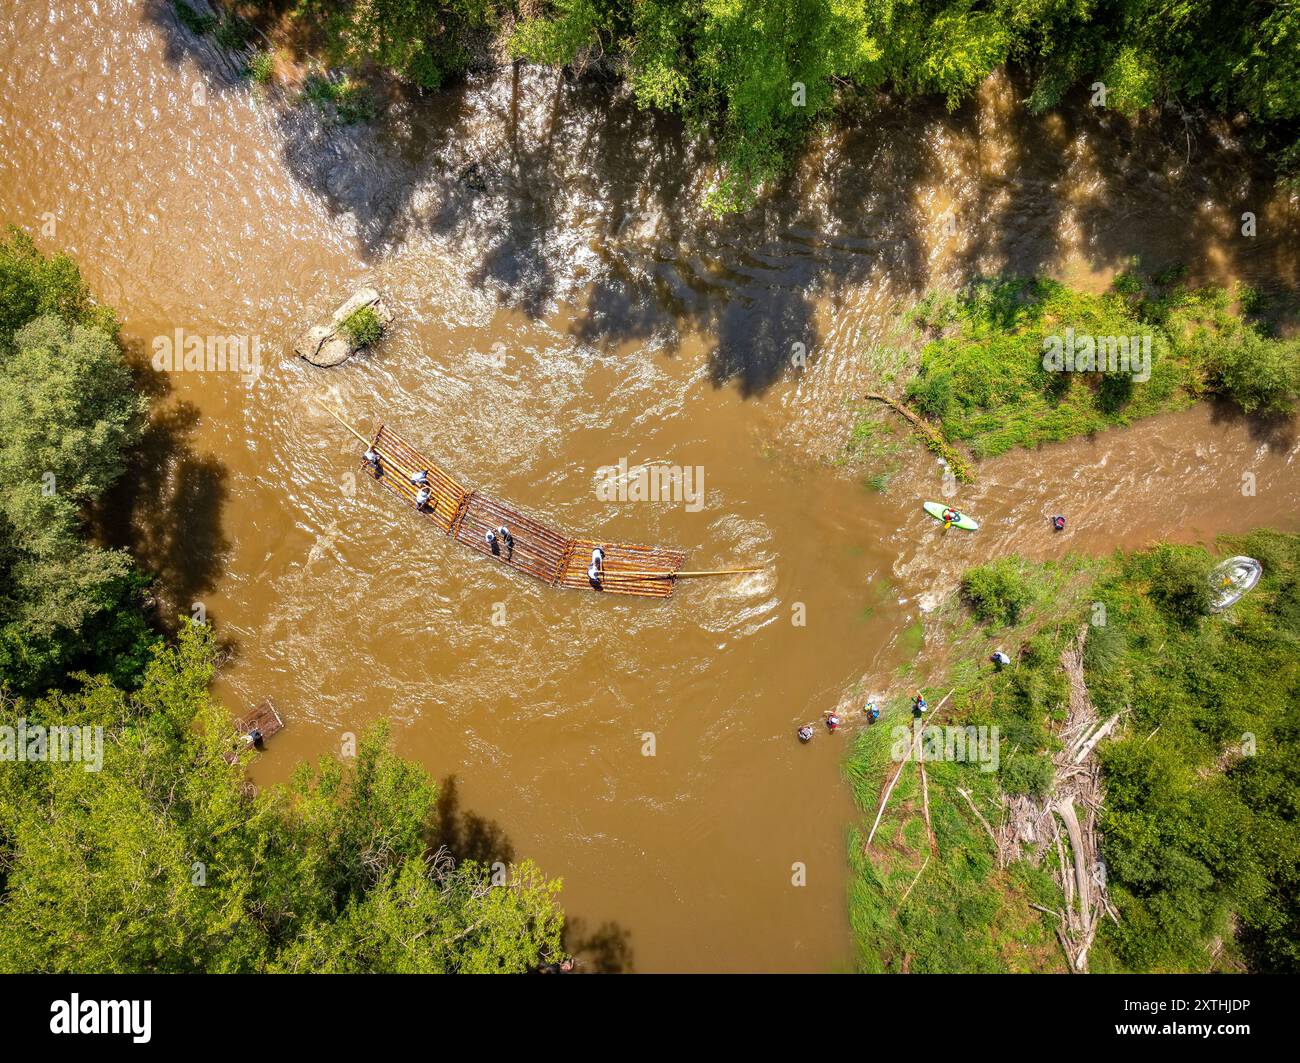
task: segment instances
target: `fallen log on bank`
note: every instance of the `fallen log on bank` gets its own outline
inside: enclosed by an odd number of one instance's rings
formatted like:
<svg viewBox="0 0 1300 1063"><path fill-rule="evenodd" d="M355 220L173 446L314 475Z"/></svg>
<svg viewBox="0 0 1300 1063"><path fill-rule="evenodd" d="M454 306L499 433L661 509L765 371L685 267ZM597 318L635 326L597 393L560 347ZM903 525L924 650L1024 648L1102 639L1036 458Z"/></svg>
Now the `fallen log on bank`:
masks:
<svg viewBox="0 0 1300 1063"><path fill-rule="evenodd" d="M864 398L885 404L905 418L930 449L942 459L960 483L973 483L975 478L973 472L963 456L943 436L935 426L911 410L899 401L879 393L867 393Z"/></svg>

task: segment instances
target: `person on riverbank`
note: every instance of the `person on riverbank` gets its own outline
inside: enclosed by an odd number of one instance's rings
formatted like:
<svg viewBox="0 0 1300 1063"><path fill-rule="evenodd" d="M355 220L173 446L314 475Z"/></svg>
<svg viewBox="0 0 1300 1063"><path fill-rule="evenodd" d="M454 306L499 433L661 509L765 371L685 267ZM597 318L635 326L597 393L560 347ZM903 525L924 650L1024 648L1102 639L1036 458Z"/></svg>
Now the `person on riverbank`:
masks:
<svg viewBox="0 0 1300 1063"><path fill-rule="evenodd" d="M917 690L913 699L913 713L915 717L919 718L927 711L928 707L926 700L921 692Z"/></svg>
<svg viewBox="0 0 1300 1063"><path fill-rule="evenodd" d="M999 671L1011 663L1009 656L999 649L991 655L990 659Z"/></svg>
<svg viewBox="0 0 1300 1063"><path fill-rule="evenodd" d="M864 708L864 713L867 717L869 722L872 723L879 719L880 714L877 705L873 702L868 702Z"/></svg>

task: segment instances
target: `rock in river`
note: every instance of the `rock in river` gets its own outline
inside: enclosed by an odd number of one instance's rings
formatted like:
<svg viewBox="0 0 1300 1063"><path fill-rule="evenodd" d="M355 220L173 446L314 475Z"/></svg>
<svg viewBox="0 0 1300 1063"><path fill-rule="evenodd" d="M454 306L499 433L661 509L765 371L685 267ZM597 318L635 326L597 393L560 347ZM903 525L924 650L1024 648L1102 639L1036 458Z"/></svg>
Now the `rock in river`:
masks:
<svg viewBox="0 0 1300 1063"><path fill-rule="evenodd" d="M370 307L374 312L381 326L386 329L393 319L393 315L381 298L377 291L371 288L362 288L337 309L328 322L314 325L295 342L294 349L296 353L314 365L325 367L335 366L345 361L359 350L340 328L342 322L351 314L364 307Z"/></svg>

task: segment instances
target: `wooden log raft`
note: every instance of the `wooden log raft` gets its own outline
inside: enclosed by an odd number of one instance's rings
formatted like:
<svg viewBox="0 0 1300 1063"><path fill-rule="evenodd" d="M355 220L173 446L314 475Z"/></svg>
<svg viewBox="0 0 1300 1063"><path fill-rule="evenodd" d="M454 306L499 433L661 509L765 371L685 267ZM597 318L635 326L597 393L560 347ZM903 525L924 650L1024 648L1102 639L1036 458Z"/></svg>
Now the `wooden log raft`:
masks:
<svg viewBox="0 0 1300 1063"><path fill-rule="evenodd" d="M224 759L229 763L233 764L237 762L240 750L251 744L250 737L255 731L259 736L258 743L278 733L284 726L283 720L271 699L267 697L262 703L234 721L234 730L236 738L236 749L224 754Z"/></svg>
<svg viewBox="0 0 1300 1063"><path fill-rule="evenodd" d="M686 555L683 551L596 540L572 538L498 500L465 485L383 425L368 440L331 410L331 414L380 457L377 468L362 457L361 469L458 542L507 566L556 587L665 599L671 597ZM604 571L597 581L587 577L593 549L604 550ZM420 488L411 478L422 471L430 496L423 506L416 504ZM491 543L486 536L504 527L510 534L509 541L498 534Z"/></svg>

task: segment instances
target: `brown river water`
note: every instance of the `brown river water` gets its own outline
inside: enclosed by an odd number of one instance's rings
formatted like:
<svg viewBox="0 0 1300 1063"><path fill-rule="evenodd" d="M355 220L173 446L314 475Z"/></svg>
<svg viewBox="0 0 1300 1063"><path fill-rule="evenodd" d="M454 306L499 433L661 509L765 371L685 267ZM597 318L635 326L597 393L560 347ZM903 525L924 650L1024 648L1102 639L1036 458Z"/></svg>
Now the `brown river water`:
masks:
<svg viewBox="0 0 1300 1063"><path fill-rule="evenodd" d="M227 62L178 28L167 4L100 0L10 0L0 14L0 218L76 255L92 288L119 311L131 355L146 366L157 336L255 336L263 363L255 379L217 370L152 373L160 405L145 459L114 500L116 536L161 574L172 611L202 607L232 651L216 692L235 711L272 696L289 724L252 769L257 783L281 781L305 758L338 752L345 735L390 718L397 748L443 780L449 839L462 855L531 857L564 881L571 944L597 970L846 970L855 962L846 913L846 831L853 815L838 735L799 746L793 729L835 705L886 692L920 648L917 621L967 566L1012 551L1040 558L1272 526L1300 529L1295 425L1262 426L1205 405L1088 440L987 461L959 503L984 522L979 535L943 536L916 503L943 490L935 459L910 446L886 495L868 490L862 470L836 464L854 417L849 403L896 361L897 314L922 292L986 271L1044 272L1097 288L1137 255L1152 269L1182 260L1198 279L1242 280L1282 295L1297 288L1297 208L1256 179L1233 130L1164 119L1137 126L1086 107L1036 120L1023 114L1013 82L995 77L963 111L886 106L819 143L767 206L726 224L700 217L698 153L672 122L644 117L604 86L572 85L550 73L504 68L427 100L397 95L375 126L334 129L231 76ZM325 398L365 430L383 421L469 482L573 533L685 548L690 568L763 563L763 574L683 583L670 602L610 599L533 584L444 539L373 484L353 479L358 447L314 400ZM291 338L365 282L383 290L398 319L377 350L329 371L293 357ZM601 469L621 462L703 469L701 502L601 500ZM1259 215L1254 239L1237 234L1242 211ZM1070 530L1053 537L1045 517L1067 512Z"/></svg>

